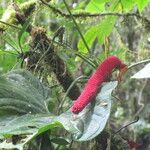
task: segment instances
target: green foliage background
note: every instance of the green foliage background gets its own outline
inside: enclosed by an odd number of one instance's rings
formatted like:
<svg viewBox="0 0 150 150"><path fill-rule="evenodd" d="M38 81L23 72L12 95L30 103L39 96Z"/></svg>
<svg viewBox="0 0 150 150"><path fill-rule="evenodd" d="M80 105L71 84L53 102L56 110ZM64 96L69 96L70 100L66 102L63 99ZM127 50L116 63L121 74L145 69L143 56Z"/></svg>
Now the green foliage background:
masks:
<svg viewBox="0 0 150 150"><path fill-rule="evenodd" d="M146 150L150 149L150 124L149 81L149 75L142 74L144 79L131 79L131 76L143 68L144 64L149 63L150 51L150 39L149 30L150 32L149 0L72 0L42 0L29 0L31 1L19 0L15 1L21 10L26 14L29 8L31 11L25 24L22 27L17 21L14 9L11 2L7 0L0 0L0 37L0 72L1 76L0 87L0 98L10 94L11 88L16 92L12 93L18 94L21 100L30 101L39 99L40 104L34 103L32 110L22 109L18 110L21 105L15 105L14 121L4 130L3 125L0 129L0 137L2 140L0 147L6 148L11 147L20 149L28 142L26 149L39 149L46 150L46 148L41 148L39 142L46 135L42 135L48 130L46 137L49 142L51 149L63 150L72 149L98 149L98 145L101 141L94 139L89 142L75 142L72 138L62 127L61 121L53 118L66 112L72 105L72 101L66 96L66 92L57 80L52 70L50 71L46 68L44 62L39 62L44 66L44 70L41 74L33 71L31 77L28 73L30 79L36 80L31 86L27 79L23 84L26 84L25 88L14 83L9 88L9 92L7 85L10 86L6 77L12 69L21 69L22 59L19 57L22 52L25 53L32 49L31 45L32 37L26 30L31 22L32 26L44 27L47 37L52 40L57 54L64 62L75 80L80 76L84 76L88 77L95 70L99 63L110 55L116 55L129 66L129 70L113 94L114 98L110 116L104 131L108 132L109 135L107 148L118 150L125 149L130 149L126 139L130 139L139 143L144 143L137 149L142 150ZM3 140L3 136L9 138L12 136L11 127L17 130L19 127L19 133L24 134L24 130L32 135L26 134L25 141L15 145L10 145ZM11 100L0 99L0 122L5 125L5 120L9 121L11 114L7 110L8 106L14 104ZM140 118L138 122L129 126L123 131L118 134L114 135L114 132L124 125L134 120L137 115ZM18 114L24 113L25 117L21 122L21 126L16 126ZM64 29L63 37L61 42L59 35L54 39L57 32L62 26ZM84 77L76 84L82 89L86 80ZM16 77L17 82L23 82L22 77ZM36 82L36 88L42 87L39 89L30 90ZM44 93L38 93L43 90L50 95L45 97ZM33 111L33 117L25 113ZM37 76L42 83L35 79L32 75ZM23 69L27 69L27 65L24 61ZM47 90L48 86L51 89L49 94ZM150 72L148 66L146 72ZM115 80L117 75L113 74ZM1 90L7 89L5 93ZM116 145L118 141L122 143ZM137 62L137 65L131 66ZM140 63L143 59L144 63ZM44 123L42 118L45 118Z"/></svg>

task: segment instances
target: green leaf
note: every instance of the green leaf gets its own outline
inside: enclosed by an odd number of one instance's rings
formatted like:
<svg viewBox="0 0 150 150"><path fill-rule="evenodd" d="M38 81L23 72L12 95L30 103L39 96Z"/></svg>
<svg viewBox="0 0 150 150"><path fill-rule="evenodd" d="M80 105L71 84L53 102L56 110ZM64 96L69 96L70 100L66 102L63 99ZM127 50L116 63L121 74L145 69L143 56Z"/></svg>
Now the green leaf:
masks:
<svg viewBox="0 0 150 150"><path fill-rule="evenodd" d="M145 78L150 78L150 63L148 63L145 67L131 77L132 78L140 79Z"/></svg>
<svg viewBox="0 0 150 150"><path fill-rule="evenodd" d="M140 12L144 11L143 10L147 5L149 1L150 0L137 0L135 1L137 5Z"/></svg>
<svg viewBox="0 0 150 150"><path fill-rule="evenodd" d="M70 110L60 115L56 120L62 123L62 124L66 130L73 134L74 140L79 141L85 141L93 139L95 137L102 132L105 127L106 124L110 114L111 108L111 94L113 90L117 85L117 81L113 82L109 82L102 86L100 93L97 95L95 105L94 103L87 105L85 109L77 115L73 115Z"/></svg>
<svg viewBox="0 0 150 150"><path fill-rule="evenodd" d="M105 10L105 3L109 1L110 0L91 0L88 4L86 8L86 12L87 11L91 13L95 13L100 12Z"/></svg>
<svg viewBox="0 0 150 150"><path fill-rule="evenodd" d="M132 10L134 6L137 5L138 8L140 12L142 12L144 8L148 5L149 0L121 0L121 2L123 10L127 12L131 10L131 8Z"/></svg>
<svg viewBox="0 0 150 150"><path fill-rule="evenodd" d="M85 40L89 47L91 48L92 45L97 35L98 28L97 24L96 26L91 27L84 35ZM86 48L84 43L83 42L81 38L78 44L79 52L87 54L88 53L87 48Z"/></svg>
<svg viewBox="0 0 150 150"><path fill-rule="evenodd" d="M29 72L24 70L18 69L20 70L15 70L8 73L0 76L0 114L3 114L5 111L5 114L11 115L16 114L25 114L29 113L33 114L40 113L47 113L48 111L46 101L48 97L49 91L49 89L45 87L42 83Z"/></svg>
<svg viewBox="0 0 150 150"><path fill-rule="evenodd" d="M127 61L126 60L127 49L121 48L119 49L113 49L110 51L109 52L110 57L111 55L116 56L123 61ZM106 55L104 51L98 55L96 59L97 60L101 60L101 61L105 59L106 57Z"/></svg>
<svg viewBox="0 0 150 150"><path fill-rule="evenodd" d="M119 48L121 49L115 49L110 51L110 55L114 55L121 59L123 61L127 60L126 59L127 49L123 48Z"/></svg>
<svg viewBox="0 0 150 150"><path fill-rule="evenodd" d="M23 50L22 51L21 41L22 37L25 32L26 34L26 29L28 28L31 18L29 17L22 27L23 28L19 31L18 36L18 43L21 50L22 52Z"/></svg>
<svg viewBox="0 0 150 150"><path fill-rule="evenodd" d="M97 32L98 39L100 44L103 44L106 37L108 37L112 31L114 27L117 17L113 16L109 16L105 18L99 25L99 30Z"/></svg>
<svg viewBox="0 0 150 150"><path fill-rule="evenodd" d="M4 116L0 118L0 135L6 136L11 135L29 134L36 133L38 130L39 129L51 123L53 118L51 114L35 114L37 115L25 114L27 115L17 116L18 115L10 116Z"/></svg>
<svg viewBox="0 0 150 150"><path fill-rule="evenodd" d="M105 38L109 36L113 29L116 21L117 17L113 16L109 16L105 18L101 23L90 28L84 35L85 40L90 48L91 48L91 47L93 43L96 38L97 37L98 37L99 43L102 44L104 43ZM87 54L88 52L82 40L80 39L79 43L78 44L79 52Z"/></svg>
<svg viewBox="0 0 150 150"><path fill-rule="evenodd" d="M17 70L13 70L8 73L3 75L0 75L0 136L4 136L5 138L9 137L13 135L24 135L20 141L15 146L11 143L4 141L0 144L0 148L12 148L23 149L23 146L33 138L38 135L48 130L53 128L63 126L58 122L54 121L54 116L48 111L47 106L47 100L49 97L49 89L43 85L40 81L29 72L21 69Z"/></svg>
<svg viewBox="0 0 150 150"><path fill-rule="evenodd" d="M1 70L5 72L13 68L17 61L16 54L10 53L12 52L0 50L0 70Z"/></svg>
<svg viewBox="0 0 150 150"><path fill-rule="evenodd" d="M50 122L51 122L51 118L52 116L49 112L47 108L47 105L46 100L48 99L49 95L49 89L46 87L36 78L29 72L21 69L17 70L13 70L8 73L0 76L0 133L1 135L10 134L34 133L36 128L38 127L42 127L39 125L45 124L45 121ZM30 128L29 126L34 126ZM47 117L49 118L44 118Z"/></svg>
<svg viewBox="0 0 150 150"><path fill-rule="evenodd" d="M121 0L121 3L123 11L127 11L126 12L130 11L133 7L134 6L136 5L135 0Z"/></svg>
<svg viewBox="0 0 150 150"><path fill-rule="evenodd" d="M68 145L70 143L63 138L58 137L56 138L52 138L51 141L52 142L59 145Z"/></svg>
<svg viewBox="0 0 150 150"><path fill-rule="evenodd" d="M3 141L5 142L0 143L0 148L5 148L10 149L14 148L21 149L31 140L40 134L48 130L58 127L62 126L59 122L53 121L53 117L52 115L47 113L48 114L38 114L34 115L28 114L20 116L4 116L0 118L0 135L7 137L14 135L23 135L22 139L19 141L18 141L16 145L12 144L13 143L6 141L8 142Z"/></svg>
<svg viewBox="0 0 150 150"><path fill-rule="evenodd" d="M47 108L47 100L49 97L49 89L46 87L36 78L29 72L21 69L17 70L14 70L6 74L0 76L0 134L2 135L6 135L11 134L9 135L18 134L33 133L43 126L48 124L46 123L50 123L53 117L52 116L49 112Z"/></svg>

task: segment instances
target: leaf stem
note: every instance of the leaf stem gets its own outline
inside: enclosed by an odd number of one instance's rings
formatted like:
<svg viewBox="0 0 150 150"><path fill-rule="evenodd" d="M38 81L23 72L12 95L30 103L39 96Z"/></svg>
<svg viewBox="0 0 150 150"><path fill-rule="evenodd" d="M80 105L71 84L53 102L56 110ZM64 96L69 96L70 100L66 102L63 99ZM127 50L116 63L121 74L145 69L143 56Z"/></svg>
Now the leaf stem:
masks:
<svg viewBox="0 0 150 150"><path fill-rule="evenodd" d="M0 50L0 52L3 51L2 52L14 55L18 55L17 54L10 51L3 50Z"/></svg>
<svg viewBox="0 0 150 150"><path fill-rule="evenodd" d="M74 53L74 54L82 59L94 68L95 68L98 66L95 62L94 64L94 60L93 62L92 59L89 58L83 54L79 53L81 52L76 51L71 47L69 45L60 43L61 42L53 41L54 43L66 49L67 48L72 52L70 53Z"/></svg>
<svg viewBox="0 0 150 150"><path fill-rule="evenodd" d="M58 110L61 110L62 107L69 92L78 81L79 80L84 78L88 78L85 76L80 76L74 80L67 90L62 100Z"/></svg>
<svg viewBox="0 0 150 150"><path fill-rule="evenodd" d="M128 67L128 69L132 69L132 68L142 64L150 62L150 59L145 59L147 60L143 60L139 62L133 64Z"/></svg>
<svg viewBox="0 0 150 150"><path fill-rule="evenodd" d="M137 116L134 121L133 121L126 125L122 127L117 131L114 133L114 135L118 133L125 128L126 128L131 125L139 121L139 117Z"/></svg>
<svg viewBox="0 0 150 150"><path fill-rule="evenodd" d="M97 65L90 59L83 55L79 53L75 53L75 54L86 62L91 65L94 69L97 68Z"/></svg>

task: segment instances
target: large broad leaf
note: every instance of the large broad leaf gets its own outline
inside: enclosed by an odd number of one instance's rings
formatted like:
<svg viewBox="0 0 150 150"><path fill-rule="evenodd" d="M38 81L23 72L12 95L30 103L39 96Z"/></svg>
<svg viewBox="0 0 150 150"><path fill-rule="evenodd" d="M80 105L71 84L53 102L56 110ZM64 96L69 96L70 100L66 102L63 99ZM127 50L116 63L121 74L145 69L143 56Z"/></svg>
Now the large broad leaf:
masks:
<svg viewBox="0 0 150 150"><path fill-rule="evenodd" d="M10 135L16 135L25 134L29 134L36 133L38 130L39 129L47 125L52 122L53 116L52 118L51 114L35 114L37 115L25 114L27 115L17 116L5 116L0 118L0 134L7 137Z"/></svg>
<svg viewBox="0 0 150 150"><path fill-rule="evenodd" d="M42 83L30 73L26 71L22 70L15 70L3 75L1 75L0 78L0 117L3 112L6 116L6 114L9 115L19 114L19 115L24 114L31 113L29 114L43 113L47 113L48 111L46 101L48 97L49 90L44 86L43 87Z"/></svg>
<svg viewBox="0 0 150 150"><path fill-rule="evenodd" d="M145 67L131 77L132 78L140 79L145 78L150 78L150 63L148 63Z"/></svg>
<svg viewBox="0 0 150 150"><path fill-rule="evenodd" d="M0 148L12 148L23 149L23 146L34 137L48 130L56 127L61 125L60 123L56 122L53 121L53 115L49 113L48 109L47 108L47 100L49 97L49 89L45 87L42 83L29 72L24 70L15 70L0 76L0 135L2 139L9 137L13 135L22 135L23 133L23 137L20 142L15 145L10 142L2 141L4 142L0 143Z"/></svg>
<svg viewBox="0 0 150 150"><path fill-rule="evenodd" d="M25 128L25 132L26 133L27 133L26 131L27 127L27 123L23 122L23 120L26 120L24 121L29 122L28 125L28 131L29 131L33 134L24 134L22 136L17 142L16 144L11 143L13 142L9 142L6 140L2 140L4 141L0 143L0 148L11 149L16 149L23 150L25 145L29 142L34 138L40 134L50 129L51 129L62 126L61 125L61 124L57 122L50 122L51 118L47 116L46 117L42 116L33 116L33 114L31 118L31 116L24 116L20 119L19 117L19 120L12 121L13 125L13 127L11 127L11 122L10 120L10 125L6 126L6 128L4 132L7 131L11 131L7 128L15 128L13 129L12 129L12 133L19 133L19 135L23 133L23 132L20 133L21 129L22 130L24 131ZM19 123L19 121L21 121L20 126L16 126L16 128L14 123ZM23 124L23 123L25 123L24 127ZM32 120L27 120L30 119ZM29 129L30 128L32 129ZM20 131L19 130L20 128Z"/></svg>
<svg viewBox="0 0 150 150"><path fill-rule="evenodd" d="M34 138L40 134L48 130L58 127L62 126L59 122L53 121L53 117L49 114L42 114L32 115L28 114L20 117L16 116L7 117L6 116L4 120L1 120L0 132L0 136L1 135L5 136L2 139L6 138L13 135L20 135L20 139L18 140L16 144L11 143L13 142L8 142L7 139L0 143L0 148L2 148L11 149L16 148L20 150L23 150L25 145L29 142Z"/></svg>
<svg viewBox="0 0 150 150"><path fill-rule="evenodd" d="M70 110L69 110L58 117L57 118L56 120L62 123L62 124L66 130L73 134L74 140L79 141L85 141L93 139L95 137L102 132L105 127L106 124L110 114L111 108L111 94L113 90L117 85L117 81L113 82L110 82L103 85L99 94L97 95L95 103L94 102L90 104L81 112L77 115L72 114Z"/></svg>

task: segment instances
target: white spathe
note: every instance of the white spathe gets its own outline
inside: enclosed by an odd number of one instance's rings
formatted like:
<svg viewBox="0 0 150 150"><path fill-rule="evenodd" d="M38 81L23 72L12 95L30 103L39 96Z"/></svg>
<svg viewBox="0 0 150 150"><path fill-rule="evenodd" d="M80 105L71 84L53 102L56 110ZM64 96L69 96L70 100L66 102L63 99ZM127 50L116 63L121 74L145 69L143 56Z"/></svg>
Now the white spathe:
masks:
<svg viewBox="0 0 150 150"><path fill-rule="evenodd" d="M146 66L145 64L145 67L131 77L132 78L140 79L145 78L150 78L150 64L149 62Z"/></svg>

